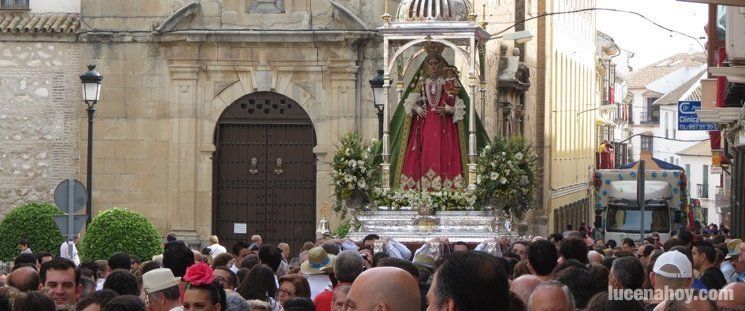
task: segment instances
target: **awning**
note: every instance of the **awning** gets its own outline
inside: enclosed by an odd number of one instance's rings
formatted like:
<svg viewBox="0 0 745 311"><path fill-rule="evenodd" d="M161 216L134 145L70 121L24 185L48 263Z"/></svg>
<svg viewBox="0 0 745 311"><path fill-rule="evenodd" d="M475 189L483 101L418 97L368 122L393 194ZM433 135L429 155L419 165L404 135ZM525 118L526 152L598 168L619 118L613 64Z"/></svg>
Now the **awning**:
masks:
<svg viewBox="0 0 745 311"><path fill-rule="evenodd" d="M603 125L615 126L615 123L611 120L606 117L602 114L597 114L596 117L596 126L605 126Z"/></svg>

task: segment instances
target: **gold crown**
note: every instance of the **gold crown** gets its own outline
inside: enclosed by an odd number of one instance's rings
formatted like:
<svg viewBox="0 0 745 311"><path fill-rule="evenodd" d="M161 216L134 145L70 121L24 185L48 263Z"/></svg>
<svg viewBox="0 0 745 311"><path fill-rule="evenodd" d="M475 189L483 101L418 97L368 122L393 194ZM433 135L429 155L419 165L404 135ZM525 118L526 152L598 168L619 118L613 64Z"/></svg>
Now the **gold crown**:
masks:
<svg viewBox="0 0 745 311"><path fill-rule="evenodd" d="M443 52L444 48L444 46L442 43L430 41L426 41L424 45L424 48L428 55L439 55Z"/></svg>

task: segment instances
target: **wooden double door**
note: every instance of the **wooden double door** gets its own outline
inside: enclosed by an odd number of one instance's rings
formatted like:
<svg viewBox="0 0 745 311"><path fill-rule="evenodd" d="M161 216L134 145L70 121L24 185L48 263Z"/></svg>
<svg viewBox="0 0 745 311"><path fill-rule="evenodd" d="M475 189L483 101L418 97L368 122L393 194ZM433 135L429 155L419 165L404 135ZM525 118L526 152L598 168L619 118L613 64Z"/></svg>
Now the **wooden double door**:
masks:
<svg viewBox="0 0 745 311"><path fill-rule="evenodd" d="M215 136L217 149L214 157L213 230L221 240L221 244L229 248L239 240L249 242L251 234L260 234L266 243L277 244L281 242L289 243L294 252L299 250L304 241L315 241L316 159L312 149L316 143L313 125L304 110L292 100L280 94L269 92L261 92L247 95L230 105L223 114L218 123Z"/></svg>

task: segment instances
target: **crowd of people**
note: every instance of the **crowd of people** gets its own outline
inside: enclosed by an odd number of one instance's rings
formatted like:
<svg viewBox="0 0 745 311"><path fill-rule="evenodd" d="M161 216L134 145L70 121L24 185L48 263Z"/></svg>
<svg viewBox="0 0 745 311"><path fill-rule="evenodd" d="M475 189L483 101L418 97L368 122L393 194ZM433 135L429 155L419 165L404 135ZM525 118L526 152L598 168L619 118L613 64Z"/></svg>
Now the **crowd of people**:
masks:
<svg viewBox="0 0 745 311"><path fill-rule="evenodd" d="M475 245L450 241L445 237L433 238L415 250L391 238L370 234L359 243L346 239L324 238L304 244L300 253L293 256L291 245L263 243L259 234L237 243L229 250L219 243L218 237L211 236L207 247L196 251L172 234L168 235L161 254L143 262L125 253L114 253L106 260L80 263L72 240L59 247L64 257L54 257L48 253L31 251L28 241L22 239L11 272L1 275L0 310L171 310L282 310L293 311L316 310L537 310L745 310L745 242L718 234L702 239L685 230L663 242L656 233L641 242L627 238L621 241L591 239L586 227L577 231L571 230L546 236L514 239L500 237ZM642 290L689 290L695 293L710 293L699 299L685 299L674 296L619 296L618 292Z"/></svg>

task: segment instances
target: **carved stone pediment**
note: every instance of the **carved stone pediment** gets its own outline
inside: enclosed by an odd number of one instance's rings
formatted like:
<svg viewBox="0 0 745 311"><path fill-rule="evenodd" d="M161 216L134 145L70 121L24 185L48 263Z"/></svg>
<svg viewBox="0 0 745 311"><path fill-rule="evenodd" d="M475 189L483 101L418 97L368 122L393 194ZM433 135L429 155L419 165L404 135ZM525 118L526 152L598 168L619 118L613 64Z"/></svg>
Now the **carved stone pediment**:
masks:
<svg viewBox="0 0 745 311"><path fill-rule="evenodd" d="M291 12L286 5L286 0L250 0L236 1L204 0L198 2L193 0L181 6L156 27L156 33L167 33L182 30L223 30L227 31L248 30L255 31L279 29L288 30L307 30L311 28L319 31L339 29L358 30L372 30L358 15L357 12L352 10L335 0L329 0L318 5L314 3L313 10L296 9Z"/></svg>

